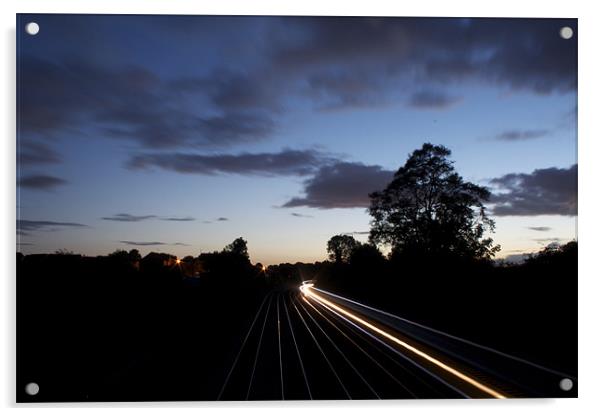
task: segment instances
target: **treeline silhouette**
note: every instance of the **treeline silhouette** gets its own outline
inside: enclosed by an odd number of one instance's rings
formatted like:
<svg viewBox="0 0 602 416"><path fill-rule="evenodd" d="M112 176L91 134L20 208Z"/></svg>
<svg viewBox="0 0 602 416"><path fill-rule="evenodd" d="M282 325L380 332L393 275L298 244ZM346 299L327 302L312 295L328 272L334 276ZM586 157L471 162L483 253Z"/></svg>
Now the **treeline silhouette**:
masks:
<svg viewBox="0 0 602 416"><path fill-rule="evenodd" d="M316 273L316 285L424 324L503 350L575 375L577 370L577 242L573 241L563 245L553 244L519 263L492 262L448 255L430 256L413 256L393 255L388 258L365 249L366 245L358 244L347 261L331 262Z"/></svg>
<svg viewBox="0 0 602 416"><path fill-rule="evenodd" d="M224 379L252 317L265 294L272 289L265 278L261 265L251 265L244 240L240 239L222 251L179 260L171 254L153 253L141 257L137 251L117 251L107 256L89 257L66 252L51 254L17 255L17 361L18 387L35 380L40 386L40 394L33 399L37 401L136 400L214 400ZM21 388L17 388L18 400L32 400Z"/></svg>
<svg viewBox="0 0 602 416"><path fill-rule="evenodd" d="M264 295L273 290L296 290L303 280L314 280L317 286L416 321L531 360L576 375L577 304L577 242L550 246L518 264L469 259L454 256L424 257L384 256L371 245L356 241L348 256L324 262L271 265L251 264L247 255L227 250L179 259L166 253L151 253L142 258L136 251L118 251L107 256L89 257L67 253L18 256L17 267L18 370L19 386L33 380L39 383L50 400L213 400L250 321Z"/></svg>

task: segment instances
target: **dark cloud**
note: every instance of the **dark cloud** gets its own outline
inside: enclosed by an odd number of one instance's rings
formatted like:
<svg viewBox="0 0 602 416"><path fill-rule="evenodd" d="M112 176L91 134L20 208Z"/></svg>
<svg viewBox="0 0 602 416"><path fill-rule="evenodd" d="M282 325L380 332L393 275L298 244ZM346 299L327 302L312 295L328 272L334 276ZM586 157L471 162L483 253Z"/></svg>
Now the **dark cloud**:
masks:
<svg viewBox="0 0 602 416"><path fill-rule="evenodd" d="M358 163L339 162L319 169L314 176L306 180L304 184L304 190L305 196L292 198L282 206L286 208L304 206L324 209L337 208L355 208L360 207L364 208L369 206L369 196L371 192L382 190L392 180L394 172L386 170L379 166L371 166Z"/></svg>
<svg viewBox="0 0 602 416"><path fill-rule="evenodd" d="M224 222L229 221L229 218L225 217L219 217L214 220L215 221L208 220L204 220L203 223L206 224L211 224L215 222Z"/></svg>
<svg viewBox="0 0 602 416"><path fill-rule="evenodd" d="M149 246L166 245L166 243L162 242L139 242L133 241L123 240L119 242L127 245L138 246Z"/></svg>
<svg viewBox="0 0 602 416"><path fill-rule="evenodd" d="M20 140L17 149L17 161L22 166L59 163L61 159L58 154L48 144L23 140Z"/></svg>
<svg viewBox="0 0 602 416"><path fill-rule="evenodd" d="M201 91L207 93L212 103L223 111L233 111L262 110L269 113L278 113L283 109L280 101L282 92L278 91L280 87L276 79L266 80L265 73L257 72L237 72L222 68L203 78L191 79L176 81L182 86L181 91Z"/></svg>
<svg viewBox="0 0 602 416"><path fill-rule="evenodd" d="M275 124L269 113L257 111L252 107L242 110L211 101L210 96L205 106L193 106L173 90L174 81L162 79L149 70L139 67L110 67L89 65L76 57L53 62L24 55L20 60L23 91L20 100L20 127L25 137L55 137L66 131L77 131L85 126L97 128L109 137L133 141L144 147L154 148L168 148L187 146L223 147L242 142L260 140L274 133ZM198 91L196 99L203 102L204 96Z"/></svg>
<svg viewBox="0 0 602 416"><path fill-rule="evenodd" d="M558 215L573 216L577 215L577 164L567 168L556 168L538 169L529 174L521 173L513 173L491 180L490 183L500 191L492 196L491 201L493 205L493 214L499 216L520 215L524 216L545 215Z"/></svg>
<svg viewBox="0 0 602 416"><path fill-rule="evenodd" d="M574 90L576 86L576 66L577 42L576 37L568 41L559 37L559 28L568 25L576 29L576 19L471 19L319 17L315 18L283 18L280 31L292 36L275 37L278 47L273 54L275 63L291 71L318 71L338 66L351 67L356 71L391 80L403 77L409 82L443 83L477 81L504 85L514 89L530 90L539 93Z"/></svg>
<svg viewBox="0 0 602 416"><path fill-rule="evenodd" d="M204 135L214 141L224 144L242 142L264 138L272 134L275 128L275 122L270 118L266 116L257 114L247 114L232 113L221 115L200 120L200 130Z"/></svg>
<svg viewBox="0 0 602 416"><path fill-rule="evenodd" d="M529 229L534 231L543 232L547 232L551 230L551 227L543 226L533 226L531 227L526 227Z"/></svg>
<svg viewBox="0 0 602 416"><path fill-rule="evenodd" d="M193 36L182 37L180 29L165 33L184 50L194 50L198 42L238 54L237 65L229 65L229 59L208 60L207 73L197 77L173 75L162 77L145 67L128 64L133 61L115 53L112 60L93 60L89 50L106 50L109 37L135 19L140 33L156 36L158 26L165 27L165 20L158 24L148 17L97 16L93 19L74 16L44 19L63 19L48 24L72 28L61 35L65 41L78 37L83 47L67 41L61 54L48 54L53 59L33 58L44 54L22 54L19 60L21 89L20 104L21 129L27 132L47 133L62 128L80 127L82 123L109 123L108 130L146 146L217 145L225 137L227 141L263 138L273 133L274 116L284 109L284 103L290 95L306 94L325 105L373 105L416 83L436 85L465 82L482 82L542 93L574 91L576 87L577 19L477 19L338 17L252 17L229 19L220 16L170 17L174 22L194 22ZM570 41L559 37L559 27L573 26L575 35ZM214 27L210 42L206 30L199 31L199 27ZM253 39L253 49L248 50L249 39Z"/></svg>
<svg viewBox="0 0 602 416"><path fill-rule="evenodd" d="M157 246L161 245L180 246L189 246L189 244L178 242L172 243L168 243L156 241L151 241L147 242L145 241L139 242L141 241L135 241L123 240L119 242L121 243L133 246Z"/></svg>
<svg viewBox="0 0 602 416"><path fill-rule="evenodd" d="M539 129L537 130L507 130L495 136L495 140L506 141L522 141L534 139L543 137L549 134L551 131L544 129Z"/></svg>
<svg viewBox="0 0 602 416"><path fill-rule="evenodd" d="M312 215L308 215L295 212L291 213L291 217L292 216L300 218L313 218L313 216Z"/></svg>
<svg viewBox="0 0 602 416"><path fill-rule="evenodd" d="M284 175L291 175L300 176L310 174L326 163L335 160L332 156L313 150L297 150L285 149L277 153L243 153L235 155L229 154L221 154L207 155L180 153L149 153L136 155L129 161L128 166L133 169L139 169L155 167L182 173L213 175L223 173L267 176Z"/></svg>
<svg viewBox="0 0 602 416"><path fill-rule="evenodd" d="M41 16L55 31L49 52L43 53L42 39L19 55L19 125L23 144L19 158L20 164L55 163L61 160L51 147L61 138L85 132L126 141L147 150L200 149L221 149L274 137L289 103L305 100L316 109L337 109L351 107L372 107L406 102L419 108L446 109L460 99L443 93L441 89L461 84L486 84L541 94L571 92L576 90L577 19L471 19L320 17L274 17L172 16L168 19L145 16ZM170 43L191 54L171 54L171 50L156 52L179 60L182 68L187 68L201 49L208 55L197 76L167 68L157 71L133 58L129 47L143 51L157 38L158 28L176 28L160 32ZM206 158L225 157L167 153L137 156L134 165L157 165L181 172L221 173L238 170L213 168ZM111 43L134 20L144 43ZM570 41L558 36L559 27L573 26L575 35ZM503 135L500 140L530 139L534 132ZM182 27L194 27L184 36ZM414 85L419 85L425 89L417 92Z"/></svg>
<svg viewBox="0 0 602 416"><path fill-rule="evenodd" d="M344 235L354 236L357 235L366 235L370 234L370 231L354 231L350 232L342 233Z"/></svg>
<svg viewBox="0 0 602 416"><path fill-rule="evenodd" d="M112 216L104 217L100 219L110 221L127 222L135 222L144 221L144 220L157 218L157 215L133 215L125 213L119 213L121 214L116 214Z"/></svg>
<svg viewBox="0 0 602 416"><path fill-rule="evenodd" d="M442 92L427 90L414 93L410 98L408 103L410 106L422 109L445 109L461 101L461 98L448 95Z"/></svg>
<svg viewBox="0 0 602 416"><path fill-rule="evenodd" d="M327 70L308 76L305 94L309 97L316 103L316 107L321 110L334 110L347 108L372 107L376 107L389 104L392 98L384 87L381 77L375 76L373 74L354 71L349 68L334 70Z"/></svg>
<svg viewBox="0 0 602 416"><path fill-rule="evenodd" d="M29 235L30 232L41 231L56 231L61 229L76 228L84 228L88 225L78 223L70 222L62 222L39 220L31 220L17 219L16 223L17 233L19 235Z"/></svg>
<svg viewBox="0 0 602 416"><path fill-rule="evenodd" d="M18 180L18 185L24 188L27 188L39 190L50 190L67 183L67 181L61 178L53 176L47 175L38 174L36 175L31 175L23 176Z"/></svg>
<svg viewBox="0 0 602 416"><path fill-rule="evenodd" d="M166 221L182 222L186 222L195 221L196 219L192 217L164 217L159 219Z"/></svg>

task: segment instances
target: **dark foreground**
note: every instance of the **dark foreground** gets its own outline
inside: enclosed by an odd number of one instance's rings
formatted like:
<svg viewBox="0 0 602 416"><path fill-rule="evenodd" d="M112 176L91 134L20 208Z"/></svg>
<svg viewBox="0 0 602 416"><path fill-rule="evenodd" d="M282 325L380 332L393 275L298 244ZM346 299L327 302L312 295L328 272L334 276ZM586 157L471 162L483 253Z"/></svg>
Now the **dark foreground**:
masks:
<svg viewBox="0 0 602 416"><path fill-rule="evenodd" d="M407 279L402 287L390 280L397 270L382 265L366 268L330 265L300 268L303 272L266 275L244 262L229 261L199 278L186 278L178 266L131 267L117 259L53 256L28 256L18 259L17 340L17 400L22 402L65 401L290 400L317 399L386 399L492 397L491 391L507 397L575 397L577 393L576 364L576 267L572 263L532 265L530 269L497 269L475 281L477 275L465 274L469 285L459 286L454 279L439 279L431 267L420 279ZM298 290L302 279L317 277L315 293L440 362L452 368L487 390L476 387L423 357L366 328L363 324ZM512 355L507 357L415 324L424 324ZM26 395L24 386L30 382L38 383L41 391L35 396ZM404 321L367 308L372 305L410 320ZM559 388L560 380L567 377L574 382L570 392Z"/></svg>

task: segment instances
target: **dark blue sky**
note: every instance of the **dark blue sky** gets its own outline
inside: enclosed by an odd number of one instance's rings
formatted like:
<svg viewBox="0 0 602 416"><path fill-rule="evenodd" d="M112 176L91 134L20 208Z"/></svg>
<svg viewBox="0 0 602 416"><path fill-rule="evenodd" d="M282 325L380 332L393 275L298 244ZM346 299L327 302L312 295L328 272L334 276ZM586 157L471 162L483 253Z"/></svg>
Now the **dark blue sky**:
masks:
<svg viewBox="0 0 602 416"><path fill-rule="evenodd" d="M411 152L426 141L450 147L457 169L465 178L490 187L495 194L490 207L497 224L496 242L502 244L502 256L532 251L551 242L576 238L576 148L577 22L573 19L490 19L161 16L18 15L18 211L19 251L48 252L63 248L91 255L107 253L117 248L166 251L181 255L219 249L240 235L248 239L253 262L310 261L325 259L326 240L334 234L355 232L360 240L369 226L367 193L382 188ZM23 26L32 20L40 24L39 35L25 35ZM572 26L575 36L567 41L558 34L563 26Z"/></svg>

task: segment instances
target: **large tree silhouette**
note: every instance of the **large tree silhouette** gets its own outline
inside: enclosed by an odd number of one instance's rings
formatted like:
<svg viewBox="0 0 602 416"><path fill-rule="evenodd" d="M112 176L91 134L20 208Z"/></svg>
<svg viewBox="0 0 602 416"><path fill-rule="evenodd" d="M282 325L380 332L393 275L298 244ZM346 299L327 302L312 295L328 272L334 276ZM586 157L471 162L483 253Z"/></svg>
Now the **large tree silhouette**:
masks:
<svg viewBox="0 0 602 416"><path fill-rule="evenodd" d="M358 247L360 243L351 236L347 235L338 235L331 237L327 244L327 250L329 254L329 258L333 261L337 263L348 262L354 249Z"/></svg>
<svg viewBox="0 0 602 416"><path fill-rule="evenodd" d="M371 205L369 211L373 219L371 223L370 242L392 246L393 253L429 255L449 254L477 258L490 258L500 247L494 245L492 238L484 238L485 232L494 230L494 222L487 217L483 203L490 197L490 192L485 188L463 180L455 170L452 163L448 158L451 153L447 148L426 143L419 149L414 151L403 166L399 168L390 184L383 191L371 193Z"/></svg>
<svg viewBox="0 0 602 416"><path fill-rule="evenodd" d="M234 255L240 256L244 258L249 259L249 257L247 245L247 241L240 237L239 237L225 247L223 251L227 253L230 253Z"/></svg>

